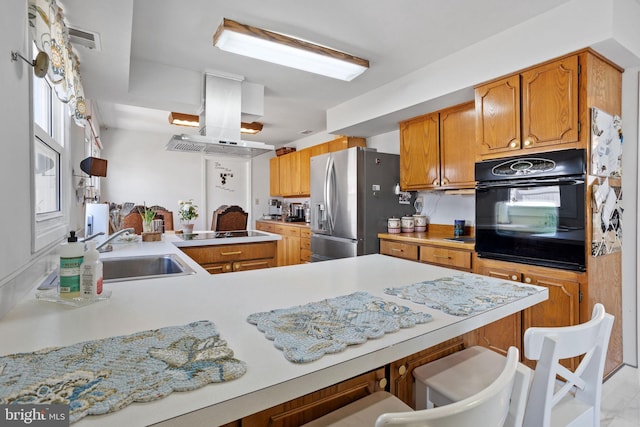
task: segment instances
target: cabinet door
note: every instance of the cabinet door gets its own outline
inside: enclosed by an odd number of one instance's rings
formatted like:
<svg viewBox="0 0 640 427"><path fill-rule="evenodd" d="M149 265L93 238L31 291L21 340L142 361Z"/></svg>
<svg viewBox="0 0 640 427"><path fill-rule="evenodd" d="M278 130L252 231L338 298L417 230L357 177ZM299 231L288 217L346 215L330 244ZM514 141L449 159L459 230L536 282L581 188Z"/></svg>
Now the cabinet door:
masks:
<svg viewBox="0 0 640 427"><path fill-rule="evenodd" d="M558 277L559 275L551 273L547 274L535 271L533 272L525 271L523 281L528 284L547 287L549 294L549 299L523 311L523 331L533 326L550 327L570 326L579 324L579 297L580 285L577 279L573 279L566 277ZM571 369L576 368L578 359L575 358L562 361L564 365ZM526 364L533 368L535 367L535 362L523 359Z"/></svg>
<svg viewBox="0 0 640 427"><path fill-rule="evenodd" d="M475 184L474 168L475 158L475 104L472 102L440 111L440 146L441 168L441 188L474 188Z"/></svg>
<svg viewBox="0 0 640 427"><path fill-rule="evenodd" d="M329 152L329 144L328 142L326 143L318 144L311 147L310 148L312 157L317 155L324 154Z"/></svg>
<svg viewBox="0 0 640 427"><path fill-rule="evenodd" d="M279 157L279 178L280 196L289 196L293 194L293 179L296 178L292 175L293 165L292 167L293 158L292 154L296 153L289 153Z"/></svg>
<svg viewBox="0 0 640 427"><path fill-rule="evenodd" d="M554 146L578 141L578 56L572 56L523 72L521 76L522 116L522 145L525 149Z"/></svg>
<svg viewBox="0 0 640 427"><path fill-rule="evenodd" d="M484 346L506 356L509 347L514 346L518 348L522 355L522 316L520 312L499 320L476 330L476 341L478 345ZM518 271L508 267L506 268L497 267L485 262L479 261L476 266L475 272L484 275L509 281L521 282L522 278L522 274Z"/></svg>
<svg viewBox="0 0 640 427"><path fill-rule="evenodd" d="M400 182L402 190L435 188L439 186L440 180L439 129L439 113L434 113L409 120L400 124Z"/></svg>
<svg viewBox="0 0 640 427"><path fill-rule="evenodd" d="M241 422L241 426L259 426L282 427L300 426L372 393L384 389L387 383L384 366L376 370L358 376L329 387L311 393L243 418Z"/></svg>
<svg viewBox="0 0 640 427"><path fill-rule="evenodd" d="M519 150L521 146L520 135L520 79L518 74L477 87L475 91L476 131L477 148L479 156L488 158L497 153L502 153Z"/></svg>
<svg viewBox="0 0 640 427"><path fill-rule="evenodd" d="M298 176L299 178L299 196L310 196L310 167L311 149L309 148L298 151L299 161L299 172Z"/></svg>
<svg viewBox="0 0 640 427"><path fill-rule="evenodd" d="M280 167L279 157L275 157L270 159L270 196L281 196L280 189Z"/></svg>

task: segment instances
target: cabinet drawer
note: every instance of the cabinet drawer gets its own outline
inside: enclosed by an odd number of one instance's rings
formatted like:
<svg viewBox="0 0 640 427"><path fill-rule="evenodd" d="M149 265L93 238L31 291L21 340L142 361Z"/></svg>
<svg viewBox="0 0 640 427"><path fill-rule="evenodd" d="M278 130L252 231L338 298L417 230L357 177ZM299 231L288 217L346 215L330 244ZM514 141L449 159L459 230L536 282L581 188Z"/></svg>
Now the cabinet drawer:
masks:
<svg viewBox="0 0 640 427"><path fill-rule="evenodd" d="M311 260L311 254L312 254L310 249L301 249L300 256L301 263L302 262L310 262Z"/></svg>
<svg viewBox="0 0 640 427"><path fill-rule="evenodd" d="M429 246L420 246L420 261L422 262L441 265L471 271L471 252L453 249Z"/></svg>
<svg viewBox="0 0 640 427"><path fill-rule="evenodd" d="M294 237L300 237L300 231L301 231L299 227L291 226L279 225L275 225L275 227L274 232L283 236Z"/></svg>
<svg viewBox="0 0 640 427"><path fill-rule="evenodd" d="M231 272L233 269L233 267L231 263L212 263L210 264L202 264L202 267L210 274L218 274Z"/></svg>
<svg viewBox="0 0 640 427"><path fill-rule="evenodd" d="M393 241L381 240L380 243L380 253L383 254L406 259L413 260L418 260L418 246L405 243L401 243Z"/></svg>
<svg viewBox="0 0 640 427"><path fill-rule="evenodd" d="M230 245L208 246L186 247L181 248L182 251L201 265L208 264L237 261L242 260L266 258L272 258L276 256L276 244L273 242L263 242L259 243L253 243Z"/></svg>
<svg viewBox="0 0 640 427"><path fill-rule="evenodd" d="M300 241L300 248L303 249L310 249L310 238L301 238Z"/></svg>
<svg viewBox="0 0 640 427"><path fill-rule="evenodd" d="M239 271L243 271L259 269L268 268L276 266L275 258L268 258L266 259L258 259L243 261L238 261L234 262L232 267L234 272Z"/></svg>
<svg viewBox="0 0 640 427"><path fill-rule="evenodd" d="M308 228L301 228L300 231L300 237L310 239L311 235L311 230Z"/></svg>
<svg viewBox="0 0 640 427"><path fill-rule="evenodd" d="M257 230L269 232L274 233L275 228L275 224L264 222L257 221L256 224L256 228Z"/></svg>

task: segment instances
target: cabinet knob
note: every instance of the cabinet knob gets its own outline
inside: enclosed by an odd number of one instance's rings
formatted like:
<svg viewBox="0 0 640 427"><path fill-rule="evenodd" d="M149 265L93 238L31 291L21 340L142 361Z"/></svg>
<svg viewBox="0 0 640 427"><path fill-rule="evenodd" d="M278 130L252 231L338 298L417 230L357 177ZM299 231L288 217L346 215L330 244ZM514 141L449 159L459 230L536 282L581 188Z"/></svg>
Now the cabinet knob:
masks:
<svg viewBox="0 0 640 427"><path fill-rule="evenodd" d="M524 142L524 146L527 146L528 147L533 145L533 141L531 139L527 138Z"/></svg>
<svg viewBox="0 0 640 427"><path fill-rule="evenodd" d="M525 277L524 282L528 284L532 283L532 279L529 277Z"/></svg>
<svg viewBox="0 0 640 427"><path fill-rule="evenodd" d="M439 179L435 179L432 184L432 185L437 186L441 185L440 184L438 180Z"/></svg>
<svg viewBox="0 0 640 427"><path fill-rule="evenodd" d="M385 378L383 378L379 380L378 385L380 389L385 389L387 385L387 379Z"/></svg>
<svg viewBox="0 0 640 427"><path fill-rule="evenodd" d="M517 274L516 276L515 274L511 276L511 280L516 281L518 280Z"/></svg>
<svg viewBox="0 0 640 427"><path fill-rule="evenodd" d="M400 374L401 376L405 374L407 370L406 366L405 365L401 365L398 369L399 376Z"/></svg>
<svg viewBox="0 0 640 427"><path fill-rule="evenodd" d="M511 142L510 141L509 146L511 148L517 148L518 146L519 145L517 140L515 140Z"/></svg>

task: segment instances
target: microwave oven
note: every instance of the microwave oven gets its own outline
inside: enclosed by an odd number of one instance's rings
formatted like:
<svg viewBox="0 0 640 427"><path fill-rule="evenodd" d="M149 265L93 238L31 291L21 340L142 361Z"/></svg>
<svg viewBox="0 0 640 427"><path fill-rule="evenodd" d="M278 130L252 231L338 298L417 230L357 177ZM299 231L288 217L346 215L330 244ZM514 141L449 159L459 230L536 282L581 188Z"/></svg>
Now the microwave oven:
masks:
<svg viewBox="0 0 640 427"><path fill-rule="evenodd" d="M476 182L476 251L479 257L579 271L586 271L586 212L585 208L586 196L585 189L586 167L585 150L565 150L553 152L478 162L475 166Z"/></svg>

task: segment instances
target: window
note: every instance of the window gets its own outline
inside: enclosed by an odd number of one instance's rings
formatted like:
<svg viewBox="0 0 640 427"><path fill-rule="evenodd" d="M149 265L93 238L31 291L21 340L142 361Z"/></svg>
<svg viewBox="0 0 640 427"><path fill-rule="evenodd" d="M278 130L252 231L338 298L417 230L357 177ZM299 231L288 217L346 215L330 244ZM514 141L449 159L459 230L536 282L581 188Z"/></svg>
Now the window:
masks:
<svg viewBox="0 0 640 427"><path fill-rule="evenodd" d="M65 149L68 120L67 106L58 100L46 79L34 77L32 82L33 92L33 110L34 130L32 167L33 187L34 227L33 250L37 251L51 244L61 240L67 231L67 223L65 209L65 180L71 179L64 174L68 150Z"/></svg>

